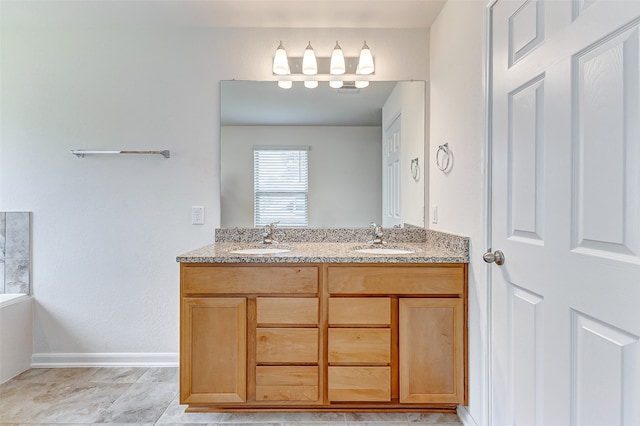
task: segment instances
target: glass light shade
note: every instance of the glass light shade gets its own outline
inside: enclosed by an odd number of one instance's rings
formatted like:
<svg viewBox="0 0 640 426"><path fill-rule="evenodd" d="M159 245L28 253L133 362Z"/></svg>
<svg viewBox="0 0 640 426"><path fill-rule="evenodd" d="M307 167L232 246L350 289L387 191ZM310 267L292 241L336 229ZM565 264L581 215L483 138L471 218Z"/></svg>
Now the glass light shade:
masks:
<svg viewBox="0 0 640 426"><path fill-rule="evenodd" d="M308 80L303 82L305 87L310 89L317 88L319 83L315 80Z"/></svg>
<svg viewBox="0 0 640 426"><path fill-rule="evenodd" d="M372 55L370 50L365 41L362 49L360 53L358 67L360 72L358 73L365 75L370 74L374 72L374 63Z"/></svg>
<svg viewBox="0 0 640 426"><path fill-rule="evenodd" d="M278 86L281 88L286 89L290 89L292 86L292 81L288 80L280 80L282 81L278 81Z"/></svg>
<svg viewBox="0 0 640 426"><path fill-rule="evenodd" d="M345 61L343 51L336 40L336 45L332 53L330 64L330 74L339 75L345 73Z"/></svg>
<svg viewBox="0 0 640 426"><path fill-rule="evenodd" d="M273 73L277 75L285 75L290 74L290 69L286 52L281 41L275 53L273 64Z"/></svg>
<svg viewBox="0 0 640 426"><path fill-rule="evenodd" d="M330 80L329 82L329 86L332 88L337 89L341 88L343 85L343 81L339 80Z"/></svg>
<svg viewBox="0 0 640 426"><path fill-rule="evenodd" d="M365 80L356 80L354 83L356 88L361 89L361 88L365 88L369 85L369 81ZM362 75L362 73L360 71L360 65L358 64L356 68L356 74L358 75Z"/></svg>
<svg viewBox="0 0 640 426"><path fill-rule="evenodd" d="M317 63L314 51L310 43L310 41L304 52L303 59L303 65L302 70L303 74L308 75L312 75L317 74Z"/></svg>

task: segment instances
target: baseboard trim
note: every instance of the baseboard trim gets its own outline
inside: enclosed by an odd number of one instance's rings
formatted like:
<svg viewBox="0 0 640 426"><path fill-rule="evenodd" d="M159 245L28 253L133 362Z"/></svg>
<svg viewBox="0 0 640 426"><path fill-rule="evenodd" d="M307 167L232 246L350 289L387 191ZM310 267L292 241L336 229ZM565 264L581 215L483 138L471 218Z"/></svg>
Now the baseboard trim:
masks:
<svg viewBox="0 0 640 426"><path fill-rule="evenodd" d="M457 413L464 426L478 426L478 425L473 418L469 412L467 407L463 406L458 406L457 409Z"/></svg>
<svg viewBox="0 0 640 426"><path fill-rule="evenodd" d="M177 367L179 364L179 353L34 353L31 358L31 368L89 367Z"/></svg>

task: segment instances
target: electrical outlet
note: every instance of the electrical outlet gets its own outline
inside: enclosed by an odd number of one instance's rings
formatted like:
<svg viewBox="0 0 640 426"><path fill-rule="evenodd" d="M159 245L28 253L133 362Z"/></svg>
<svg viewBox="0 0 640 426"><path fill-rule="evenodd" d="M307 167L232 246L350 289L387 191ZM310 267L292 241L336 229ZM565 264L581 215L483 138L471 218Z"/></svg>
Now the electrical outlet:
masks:
<svg viewBox="0 0 640 426"><path fill-rule="evenodd" d="M191 224L194 225L204 225L204 207L202 206L192 206L191 217Z"/></svg>
<svg viewBox="0 0 640 426"><path fill-rule="evenodd" d="M438 207L439 206L435 205L431 207L431 223L433 224L437 224L438 222Z"/></svg>

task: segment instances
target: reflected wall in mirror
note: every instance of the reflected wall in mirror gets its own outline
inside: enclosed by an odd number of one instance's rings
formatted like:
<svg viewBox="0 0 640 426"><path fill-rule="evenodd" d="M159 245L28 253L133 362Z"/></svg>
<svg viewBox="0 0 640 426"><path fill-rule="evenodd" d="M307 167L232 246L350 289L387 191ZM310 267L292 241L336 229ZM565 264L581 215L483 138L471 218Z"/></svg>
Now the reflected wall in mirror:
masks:
<svg viewBox="0 0 640 426"><path fill-rule="evenodd" d="M420 170L416 178L411 169L411 160L417 158L420 169L424 168L425 130L425 81L389 82L371 82L369 87L361 89L346 87L332 90L325 81L316 89L306 89L301 82L294 82L292 89L280 89L275 82L237 81L221 81L221 227L254 227L254 148L270 148L302 147L308 149L308 227L366 227L373 221L386 227L405 224L424 226L425 170Z"/></svg>

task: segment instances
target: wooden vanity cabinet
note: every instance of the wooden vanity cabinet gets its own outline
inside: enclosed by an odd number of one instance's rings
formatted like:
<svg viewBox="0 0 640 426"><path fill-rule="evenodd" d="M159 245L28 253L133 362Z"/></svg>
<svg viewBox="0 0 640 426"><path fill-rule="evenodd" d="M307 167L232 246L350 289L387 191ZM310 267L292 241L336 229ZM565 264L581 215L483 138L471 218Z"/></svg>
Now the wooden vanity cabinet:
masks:
<svg viewBox="0 0 640 426"><path fill-rule="evenodd" d="M386 265L330 265L326 273L329 296L329 372L328 377L329 399L333 401L395 401L399 404L433 404L454 405L466 403L466 288L467 271L465 264L405 265ZM367 365L366 369L388 369L389 376L375 375L372 370L363 370L349 379L355 394L346 394L344 380L340 379L339 368L330 358L336 347L345 345L343 350L357 355L348 359L332 359L336 362ZM332 333L344 333L343 329L333 328L353 324L362 327L348 345L341 339L332 339ZM376 332L382 326L388 326L389 336L385 343L389 356L380 356L382 338ZM339 389L338 397L332 397L332 389ZM370 388L375 388L377 392L364 393ZM384 399L381 392L385 388Z"/></svg>
<svg viewBox="0 0 640 426"><path fill-rule="evenodd" d="M250 405L278 404L287 405L320 403L320 381L322 377L320 366L319 295L319 267L306 265L244 265L190 264L182 263L181 268L181 341L180 368L180 402L195 407L240 407Z"/></svg>
<svg viewBox="0 0 640 426"><path fill-rule="evenodd" d="M352 409L401 410L432 409L455 410L456 405L467 403L466 362L467 264L241 264L181 263L181 320L180 403L190 405L190 411L232 409L286 409L291 410Z"/></svg>

